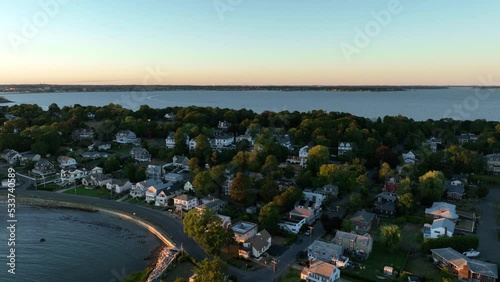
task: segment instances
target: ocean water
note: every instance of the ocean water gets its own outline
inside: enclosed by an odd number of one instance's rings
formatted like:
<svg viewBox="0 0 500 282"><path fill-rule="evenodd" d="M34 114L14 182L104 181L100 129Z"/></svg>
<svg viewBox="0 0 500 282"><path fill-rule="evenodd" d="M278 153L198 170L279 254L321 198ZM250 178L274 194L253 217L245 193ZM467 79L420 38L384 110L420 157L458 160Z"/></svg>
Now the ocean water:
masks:
<svg viewBox="0 0 500 282"><path fill-rule="evenodd" d="M0 94L6 98L16 103L24 103L37 104L47 109L51 103L56 103L60 106L70 106L75 104L101 106L111 103L119 104L126 108L136 110L142 105L148 105L154 108L163 108L171 106L206 106L224 108L240 109L245 108L260 113L267 110L279 112L284 110L305 112L315 110L346 112L359 116L370 118L399 115L403 115L418 120L449 118L460 120L467 120L482 119L500 121L500 89L481 90L469 87L452 87L445 89L425 89L402 91L372 92L351 92L303 91L173 91L147 92L101 92L67 93L13 94Z"/></svg>
<svg viewBox="0 0 500 282"><path fill-rule="evenodd" d="M129 274L136 271L141 271L151 264L156 262L155 258L150 257L161 243L157 238L146 230L132 222L103 213L64 209L43 208L32 206L17 206L16 239L16 275L7 273L8 268L6 255L8 255L7 239L9 235L5 227L6 218L2 217L0 236L2 242L0 246L0 281L59 282L57 281L85 282L89 281L116 282L122 281ZM7 209L5 203L0 205L1 210ZM41 242L41 237L47 241Z"/></svg>

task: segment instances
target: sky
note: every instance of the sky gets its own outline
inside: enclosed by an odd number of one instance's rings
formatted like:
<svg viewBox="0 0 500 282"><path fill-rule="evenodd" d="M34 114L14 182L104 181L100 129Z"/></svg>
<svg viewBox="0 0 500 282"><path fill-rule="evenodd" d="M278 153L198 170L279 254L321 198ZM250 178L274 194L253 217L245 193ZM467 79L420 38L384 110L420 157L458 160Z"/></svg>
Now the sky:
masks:
<svg viewBox="0 0 500 282"><path fill-rule="evenodd" d="M136 84L249 85L500 85L500 1L432 0L413 1L395 0L137 0L0 0L0 84Z"/></svg>

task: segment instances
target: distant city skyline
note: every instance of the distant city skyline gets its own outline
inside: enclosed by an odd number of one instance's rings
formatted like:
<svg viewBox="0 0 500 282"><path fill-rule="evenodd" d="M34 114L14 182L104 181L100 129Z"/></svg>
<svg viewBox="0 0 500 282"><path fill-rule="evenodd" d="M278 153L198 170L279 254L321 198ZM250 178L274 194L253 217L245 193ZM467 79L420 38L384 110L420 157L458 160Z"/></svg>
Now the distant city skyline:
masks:
<svg viewBox="0 0 500 282"><path fill-rule="evenodd" d="M101 1L93 0L30 0L20 1L0 0L0 9L3 13L0 23L0 84L91 84L114 85L150 84L169 85L455 85L500 85L500 33L500 2L492 0L473 2L464 0L424 1L303 1L211 0L207 1L153 0L142 1L120 0Z"/></svg>

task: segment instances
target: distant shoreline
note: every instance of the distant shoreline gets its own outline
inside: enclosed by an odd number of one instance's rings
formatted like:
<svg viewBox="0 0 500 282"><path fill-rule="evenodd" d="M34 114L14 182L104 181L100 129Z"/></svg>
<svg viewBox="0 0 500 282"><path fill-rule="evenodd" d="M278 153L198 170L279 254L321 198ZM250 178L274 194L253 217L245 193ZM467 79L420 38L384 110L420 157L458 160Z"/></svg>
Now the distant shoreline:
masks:
<svg viewBox="0 0 500 282"><path fill-rule="evenodd" d="M403 91L425 89L446 89L450 87L446 86L386 86L382 85L376 86L287 86L253 86L209 85L202 86L188 85L11 85L7 86L3 85L5 90L0 89L0 93L5 94L28 94L57 93L104 92L148 92L171 91L239 91L243 92L254 91L278 91L282 92L303 91L342 92L378 92Z"/></svg>

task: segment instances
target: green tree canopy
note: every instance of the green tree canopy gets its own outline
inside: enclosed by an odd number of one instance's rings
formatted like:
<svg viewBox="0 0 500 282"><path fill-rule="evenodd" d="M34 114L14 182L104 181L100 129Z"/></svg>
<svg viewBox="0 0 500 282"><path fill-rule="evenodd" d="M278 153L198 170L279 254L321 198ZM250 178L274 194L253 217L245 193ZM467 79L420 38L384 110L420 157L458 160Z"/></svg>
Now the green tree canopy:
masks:
<svg viewBox="0 0 500 282"><path fill-rule="evenodd" d="M382 239L386 247L392 252L394 252L398 247L400 240L400 231L398 226L396 225L386 225L381 227L381 233Z"/></svg>
<svg viewBox="0 0 500 282"><path fill-rule="evenodd" d="M279 222L281 216L280 215L280 209L277 204L273 202L269 202L268 204L264 205L261 209L259 214L259 218L260 226L265 229L272 234L279 230L278 222Z"/></svg>
<svg viewBox="0 0 500 282"><path fill-rule="evenodd" d="M444 184L445 178L442 172L438 171L429 171L423 175L419 177L419 193L421 202L426 205L430 205L433 202L440 200L443 194L444 190L443 186Z"/></svg>
<svg viewBox="0 0 500 282"><path fill-rule="evenodd" d="M228 268L227 264L223 261L217 256L210 260L206 258L198 264L198 266L194 272L195 276L194 281L197 282L224 282L227 275Z"/></svg>

